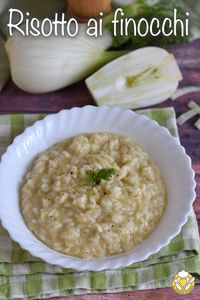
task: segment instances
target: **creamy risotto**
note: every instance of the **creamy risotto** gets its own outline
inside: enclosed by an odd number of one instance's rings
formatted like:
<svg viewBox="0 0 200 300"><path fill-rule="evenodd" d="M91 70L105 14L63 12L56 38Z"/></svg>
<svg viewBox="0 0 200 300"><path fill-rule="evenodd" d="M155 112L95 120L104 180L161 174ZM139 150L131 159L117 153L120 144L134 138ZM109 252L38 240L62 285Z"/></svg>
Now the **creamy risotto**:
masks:
<svg viewBox="0 0 200 300"><path fill-rule="evenodd" d="M99 258L118 254L130 250L147 238L157 225L165 208L167 200L166 190L158 167L139 146L135 145L132 140L126 137L110 133L94 133L81 135L56 145L40 155L34 163L32 170L27 174L25 183L21 191L21 208L26 224L37 237L51 248L68 255L83 258ZM88 179L88 174L102 169L107 170L111 169L115 171L109 179L102 179L92 184Z"/></svg>

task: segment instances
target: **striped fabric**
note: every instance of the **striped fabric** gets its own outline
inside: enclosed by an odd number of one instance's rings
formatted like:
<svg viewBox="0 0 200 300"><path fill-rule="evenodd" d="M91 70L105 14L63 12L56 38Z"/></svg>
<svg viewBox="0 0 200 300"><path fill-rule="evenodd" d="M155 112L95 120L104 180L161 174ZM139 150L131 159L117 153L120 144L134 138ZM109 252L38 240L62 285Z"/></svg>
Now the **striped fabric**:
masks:
<svg viewBox="0 0 200 300"><path fill-rule="evenodd" d="M0 225L0 300L9 299L42 299L50 297L87 294L117 292L126 291L150 289L165 287L170 287L172 279L175 274L183 269L193 274L196 278L196 283L200 278L200 243L198 229L196 219L192 211L187 222L183 227L181 233L172 240L168 246L163 248L160 252L150 257L145 262L136 263L129 267L124 269L114 270L108 270L100 272L77 272L73 270L69 270L47 264L37 258L33 257L27 252L21 249L19 245L11 240L7 232ZM14 137L24 131L25 127L29 126L39 119L43 118L45 115L2 115L0 118L0 155L4 152L6 148L12 141ZM176 124L175 113L173 108L164 109L144 110L138 113L147 115L150 118L156 120L159 124L168 128L172 135L178 136Z"/></svg>

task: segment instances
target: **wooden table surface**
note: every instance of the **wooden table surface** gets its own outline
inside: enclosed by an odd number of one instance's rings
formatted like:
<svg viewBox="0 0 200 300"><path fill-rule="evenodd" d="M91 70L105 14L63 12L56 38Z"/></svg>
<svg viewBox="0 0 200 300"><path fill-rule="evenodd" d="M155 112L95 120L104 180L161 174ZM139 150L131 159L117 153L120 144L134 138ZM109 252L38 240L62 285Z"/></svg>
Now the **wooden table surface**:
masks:
<svg viewBox="0 0 200 300"><path fill-rule="evenodd" d="M53 93L41 95L28 94L21 91L10 81L8 83L0 94L0 114L11 113L36 113L40 112L53 113L65 108L70 108L76 106L80 107L89 104L94 104L94 103L83 82L74 85ZM189 44L174 46L170 46L169 49L176 57L183 74L184 79L181 83L181 86L200 86L200 39ZM179 128L181 142L184 146L188 155L192 158L193 166L196 173L196 179L197 185L196 190L197 194L197 198L195 202L194 207L198 222L199 227L200 229L200 131L194 128L195 117L186 124ZM184 296L180 296L174 292L171 288L167 289L161 289L145 291L139 291L128 293L123 293L111 295L86 296L72 297L66 299L70 300L74 299L79 300L110 300L146 299L163 299L188 299L195 300L200 299L200 286L194 288L194 290L190 295ZM169 100L158 106L161 107L166 107L173 106L178 114L179 115L187 110L187 104L189 100L195 100L200 106L200 92L186 95L174 101Z"/></svg>

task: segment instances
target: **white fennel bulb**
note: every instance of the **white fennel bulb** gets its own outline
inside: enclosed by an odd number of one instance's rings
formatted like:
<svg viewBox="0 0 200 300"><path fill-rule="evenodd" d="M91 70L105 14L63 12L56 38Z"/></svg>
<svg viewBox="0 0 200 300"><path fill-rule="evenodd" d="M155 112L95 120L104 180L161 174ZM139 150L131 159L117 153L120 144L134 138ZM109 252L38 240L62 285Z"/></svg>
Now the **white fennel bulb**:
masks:
<svg viewBox="0 0 200 300"><path fill-rule="evenodd" d="M10 37L6 43L6 49L9 59L12 79L18 87L25 91L33 93L44 93L54 91L74 83L85 78L106 63L123 54L121 51L104 51L111 46L112 40L111 34L107 31L105 31L103 36L98 38L90 37L86 34L86 25L80 24L80 31L76 37L63 36L37 37L27 36L25 37L16 32Z"/></svg>

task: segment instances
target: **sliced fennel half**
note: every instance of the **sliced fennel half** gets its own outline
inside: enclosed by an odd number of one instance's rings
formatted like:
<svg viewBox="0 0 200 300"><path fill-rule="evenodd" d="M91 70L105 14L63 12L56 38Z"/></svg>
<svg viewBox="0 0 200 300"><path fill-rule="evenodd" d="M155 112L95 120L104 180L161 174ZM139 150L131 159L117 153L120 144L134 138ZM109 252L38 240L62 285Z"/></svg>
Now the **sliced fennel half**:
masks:
<svg viewBox="0 0 200 300"><path fill-rule="evenodd" d="M13 36L9 38L6 44L6 49L9 59L12 79L18 87L25 91L33 93L44 93L54 91L79 81L83 79L95 71L103 65L124 54L124 51L104 51L111 45L112 39L111 34L107 31L105 31L103 36L98 38L90 37L86 34L86 25L81 24L79 34L75 37L68 37L70 36L61 37L51 36L47 38L41 37L24 37L16 32Z"/></svg>
<svg viewBox="0 0 200 300"><path fill-rule="evenodd" d="M124 108L132 108L134 109L154 105L166 100L176 91L179 82L182 78L181 72L173 55L169 54L166 50L156 47L146 47L134 51L108 64L87 79L86 80L86 85L96 101L98 105L118 106Z"/></svg>

